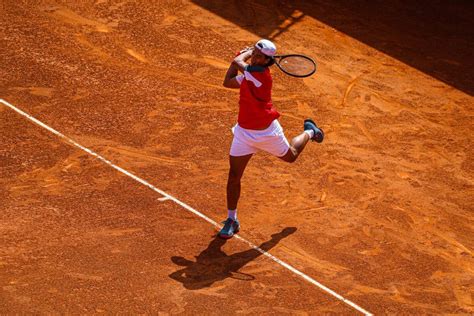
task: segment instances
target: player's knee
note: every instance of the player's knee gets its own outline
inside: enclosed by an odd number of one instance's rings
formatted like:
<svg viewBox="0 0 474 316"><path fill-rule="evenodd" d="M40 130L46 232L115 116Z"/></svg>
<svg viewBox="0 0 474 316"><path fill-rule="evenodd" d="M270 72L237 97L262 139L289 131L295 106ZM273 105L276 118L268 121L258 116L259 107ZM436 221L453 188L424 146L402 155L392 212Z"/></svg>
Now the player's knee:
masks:
<svg viewBox="0 0 474 316"><path fill-rule="evenodd" d="M228 181L232 183L236 183L240 182L242 175L241 173L235 170L231 169L229 172L229 174Z"/></svg>
<svg viewBox="0 0 474 316"><path fill-rule="evenodd" d="M293 163L297 160L297 156L293 155L286 161L289 163Z"/></svg>
<svg viewBox="0 0 474 316"><path fill-rule="evenodd" d="M286 162L291 163L292 163L296 161L298 157L298 152L295 148L291 147L288 150L287 154L281 158Z"/></svg>

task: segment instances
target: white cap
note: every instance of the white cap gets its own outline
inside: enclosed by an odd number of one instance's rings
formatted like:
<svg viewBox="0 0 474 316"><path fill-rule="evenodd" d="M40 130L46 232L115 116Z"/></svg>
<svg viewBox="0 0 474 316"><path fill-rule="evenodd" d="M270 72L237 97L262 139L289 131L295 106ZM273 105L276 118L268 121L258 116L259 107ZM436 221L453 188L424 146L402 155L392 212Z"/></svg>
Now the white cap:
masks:
<svg viewBox="0 0 474 316"><path fill-rule="evenodd" d="M255 45L255 47L261 51L264 55L272 57L273 56L275 56L276 52L276 47L274 43L269 40L265 39L260 39Z"/></svg>

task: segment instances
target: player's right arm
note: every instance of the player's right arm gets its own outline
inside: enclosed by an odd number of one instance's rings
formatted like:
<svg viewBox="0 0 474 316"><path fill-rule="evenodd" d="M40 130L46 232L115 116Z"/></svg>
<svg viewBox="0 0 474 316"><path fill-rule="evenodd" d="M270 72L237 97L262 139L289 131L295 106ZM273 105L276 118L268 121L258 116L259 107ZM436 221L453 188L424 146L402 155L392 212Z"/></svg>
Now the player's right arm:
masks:
<svg viewBox="0 0 474 316"><path fill-rule="evenodd" d="M236 88L240 88L240 85L243 79L243 75L238 75L239 69L243 73L245 69L248 65L246 62L252 55L252 48L247 47L241 51L234 59L227 72L223 83L224 87L238 89Z"/></svg>

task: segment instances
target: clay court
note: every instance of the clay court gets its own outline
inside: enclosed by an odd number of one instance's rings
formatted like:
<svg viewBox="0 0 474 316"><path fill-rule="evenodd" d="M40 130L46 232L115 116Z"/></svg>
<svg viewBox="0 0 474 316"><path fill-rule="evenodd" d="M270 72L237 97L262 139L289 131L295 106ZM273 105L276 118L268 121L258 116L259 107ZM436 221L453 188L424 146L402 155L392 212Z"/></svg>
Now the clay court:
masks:
<svg viewBox="0 0 474 316"><path fill-rule="evenodd" d="M272 0L240 1L42 1L3 1L0 5L0 209L0 313L5 314L210 314L474 314L474 172L473 154L474 90L474 4L469 1L294 1ZM225 89L221 83L236 51L262 38L272 39L281 53L301 53L313 57L319 66L316 74L303 80L286 76L273 66L273 100L288 139L301 133L303 119L313 117L327 134L323 144L310 143L296 163L290 165L262 152L253 157L243 178L239 214L242 229L237 238L226 241L215 237L227 214L225 200L229 149L238 112L238 90Z"/></svg>

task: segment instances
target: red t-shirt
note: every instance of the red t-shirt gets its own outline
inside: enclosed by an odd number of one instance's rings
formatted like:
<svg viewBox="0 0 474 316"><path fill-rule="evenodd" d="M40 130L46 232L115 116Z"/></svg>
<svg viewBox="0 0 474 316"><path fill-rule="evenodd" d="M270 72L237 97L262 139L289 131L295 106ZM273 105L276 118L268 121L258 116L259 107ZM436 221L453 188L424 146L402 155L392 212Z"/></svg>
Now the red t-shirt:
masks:
<svg viewBox="0 0 474 316"><path fill-rule="evenodd" d="M249 129L262 129L268 127L273 120L277 119L280 115L275 109L271 100L272 78L268 67L252 66L247 66L244 71L244 74L237 77L240 84L240 91L239 110L238 123L242 128Z"/></svg>

